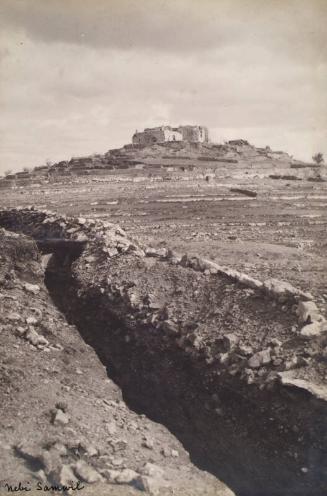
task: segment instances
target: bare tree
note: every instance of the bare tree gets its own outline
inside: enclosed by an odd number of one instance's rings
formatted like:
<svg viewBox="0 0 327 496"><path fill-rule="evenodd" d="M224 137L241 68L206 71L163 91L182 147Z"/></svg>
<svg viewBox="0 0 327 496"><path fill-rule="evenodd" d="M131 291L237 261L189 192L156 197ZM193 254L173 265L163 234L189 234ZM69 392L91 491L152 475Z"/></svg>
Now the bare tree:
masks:
<svg viewBox="0 0 327 496"><path fill-rule="evenodd" d="M11 174L12 172L12 170L10 169L8 169L4 171L5 176L7 176Z"/></svg>
<svg viewBox="0 0 327 496"><path fill-rule="evenodd" d="M30 170L30 168L25 166L24 168L23 166L23 171L25 172L29 172Z"/></svg>
<svg viewBox="0 0 327 496"><path fill-rule="evenodd" d="M314 155L313 156L312 158L314 162L318 165L320 165L320 164L324 163L324 158L322 153L320 152L319 152Z"/></svg>

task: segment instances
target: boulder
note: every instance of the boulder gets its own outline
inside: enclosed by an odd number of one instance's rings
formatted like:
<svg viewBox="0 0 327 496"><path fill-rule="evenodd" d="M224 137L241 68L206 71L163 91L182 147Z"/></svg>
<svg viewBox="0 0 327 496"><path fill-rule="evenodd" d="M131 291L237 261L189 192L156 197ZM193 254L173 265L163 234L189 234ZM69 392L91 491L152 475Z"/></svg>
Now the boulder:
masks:
<svg viewBox="0 0 327 496"><path fill-rule="evenodd" d="M322 334L327 332L327 323L325 322L313 322L313 323L306 325L302 328L300 332L301 336L307 338L311 338L319 336Z"/></svg>
<svg viewBox="0 0 327 496"><path fill-rule="evenodd" d="M324 385L318 385L311 382L307 380L294 378L291 372L279 372L278 376L282 385L295 388L301 389L309 392L315 397L324 401L327 401L327 387Z"/></svg>
<svg viewBox="0 0 327 496"><path fill-rule="evenodd" d="M152 463L149 462L145 464L142 470L142 473L145 475L153 477L162 477L164 473L164 470L160 467Z"/></svg>
<svg viewBox="0 0 327 496"><path fill-rule="evenodd" d="M139 490L144 491L149 494L152 495L159 495L161 490L163 487L169 485L163 481L162 478L158 478L142 475L140 475L137 480L136 486Z"/></svg>
<svg viewBox="0 0 327 496"><path fill-rule="evenodd" d="M288 297L293 297L297 296L302 300L308 301L313 299L313 297L310 293L306 293L296 288L289 283L272 278L267 280L263 282L263 288L267 293L277 297L283 296Z"/></svg>
<svg viewBox="0 0 327 496"><path fill-rule="evenodd" d="M36 295L37 294L40 292L40 286L36 284L25 283L23 286L26 291L32 293Z"/></svg>
<svg viewBox="0 0 327 496"><path fill-rule="evenodd" d="M232 350L237 345L239 341L239 337L236 334L232 333L228 333L230 334L226 334L223 338L223 342L228 351Z"/></svg>
<svg viewBox="0 0 327 496"><path fill-rule="evenodd" d="M138 473L133 470L127 468L122 470L123 471L119 471L115 478L115 482L119 484L133 484L137 479L139 475Z"/></svg>
<svg viewBox="0 0 327 496"><path fill-rule="evenodd" d="M74 473L69 465L63 465L60 470L58 474L58 482L63 486L70 486L74 484L77 484L78 480L75 476Z"/></svg>
<svg viewBox="0 0 327 496"><path fill-rule="evenodd" d="M81 479L86 482L91 484L94 483L103 481L102 477L94 468L89 465L83 460L79 460L73 467L75 474Z"/></svg>
<svg viewBox="0 0 327 496"><path fill-rule="evenodd" d="M32 345L37 346L47 346L49 343L47 339L37 333L33 326L29 326L29 327L25 335L26 340L28 340Z"/></svg>
<svg viewBox="0 0 327 496"><path fill-rule="evenodd" d="M60 409L58 409L55 414L53 421L53 424L56 425L67 425L69 422L69 417Z"/></svg>
<svg viewBox="0 0 327 496"><path fill-rule="evenodd" d="M315 303L312 301L300 301L297 308L296 312L298 317L299 322L303 324L306 323L320 322L324 320L324 318L320 315L319 310Z"/></svg>
<svg viewBox="0 0 327 496"><path fill-rule="evenodd" d="M265 349L254 354L248 361L248 366L253 369L254 368L258 368L271 362L271 358L270 351L269 349Z"/></svg>

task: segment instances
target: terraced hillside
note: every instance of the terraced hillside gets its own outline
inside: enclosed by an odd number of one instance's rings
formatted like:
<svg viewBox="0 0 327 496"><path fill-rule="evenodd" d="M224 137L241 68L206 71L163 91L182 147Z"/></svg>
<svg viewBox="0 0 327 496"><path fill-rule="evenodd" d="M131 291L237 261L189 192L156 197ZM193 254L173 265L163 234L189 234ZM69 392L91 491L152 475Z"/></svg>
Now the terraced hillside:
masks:
<svg viewBox="0 0 327 496"><path fill-rule="evenodd" d="M126 145L119 149L113 149L102 155L96 154L85 157L75 157L55 164L36 167L32 170L10 174L0 180L0 188L25 186L31 184L75 180L80 177L99 176L118 181L158 179L190 180L194 178L221 178L230 176L242 178L246 174L249 178L271 176L277 178L288 178L292 179L308 177L317 178L321 172L321 167L313 164L307 164L296 160L285 152L271 150L268 146L264 148L255 147L244 140L234 140L224 144L204 143L176 142L159 143L151 146L139 145Z"/></svg>

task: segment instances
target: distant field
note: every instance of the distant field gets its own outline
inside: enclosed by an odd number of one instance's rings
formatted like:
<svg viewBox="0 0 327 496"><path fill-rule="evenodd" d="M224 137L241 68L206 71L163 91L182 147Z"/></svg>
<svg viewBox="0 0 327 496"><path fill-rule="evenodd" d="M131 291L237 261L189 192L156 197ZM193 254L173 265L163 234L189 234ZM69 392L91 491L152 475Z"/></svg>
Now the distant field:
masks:
<svg viewBox="0 0 327 496"><path fill-rule="evenodd" d="M1 191L0 206L33 205L40 208L47 208L71 215L83 215L107 218L122 225L129 233L155 246L169 246L181 252L197 253L217 261L223 265L229 265L260 278L274 277L289 281L305 290L309 290L319 297L321 306L327 303L327 239L326 235L327 219L327 183L304 181L288 181L268 179L256 179L256 185L251 184L251 179L240 180L227 178L207 182L203 180L149 182L94 182L90 181L61 185L46 185L23 189ZM258 194L257 198L251 198L229 191L234 186L255 190Z"/></svg>

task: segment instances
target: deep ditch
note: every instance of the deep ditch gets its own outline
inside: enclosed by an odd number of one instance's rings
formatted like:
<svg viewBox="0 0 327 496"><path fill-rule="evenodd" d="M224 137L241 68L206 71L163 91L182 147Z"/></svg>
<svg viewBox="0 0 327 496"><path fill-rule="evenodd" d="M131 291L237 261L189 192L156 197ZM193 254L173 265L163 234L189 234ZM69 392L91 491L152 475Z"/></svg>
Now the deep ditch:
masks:
<svg viewBox="0 0 327 496"><path fill-rule="evenodd" d="M166 255L146 253L115 225L89 219L69 219L49 212L27 209L0 211L0 225L8 229L24 233L40 241L39 248L48 254L51 249L46 240L64 240L57 247L46 272L46 284L54 302L70 323L75 324L84 340L91 345L107 369L109 376L119 385L130 408L166 426L184 445L196 465L212 473L227 484L239 496L327 496L327 416L326 401L308 390L291 385L284 386L279 380L267 381L260 374L270 374L264 366L252 372L255 380L251 383L241 377L248 360L232 350L228 355L227 365L219 359L225 352L221 347L227 328L242 336L247 335L254 350L264 346L262 336L274 336L277 327L285 344L293 350L299 338L290 337L289 329L298 320L291 311L294 301L292 294L283 312L275 294L266 295L258 282L233 271L228 274L221 269L204 277L198 260L170 261ZM143 299L153 292L155 298L169 300L171 311L181 321L180 330L166 329L167 317L152 309L148 303L133 304L133 288ZM207 324L201 304L205 312L215 310L209 336L212 340L205 350L198 349L190 339L193 331L187 327L189 319L203 319L199 331ZM73 254L65 240L87 242L86 249ZM314 352L327 344L323 336L320 344L314 340L304 346ZM255 288L251 297L246 296L249 285ZM200 296L194 296L194 288L199 290ZM221 305L224 311L221 319Z"/></svg>
<svg viewBox="0 0 327 496"><path fill-rule="evenodd" d="M108 308L107 302L99 293L82 295L71 271L72 259L62 254L52 255L45 277L46 286L54 302L70 323L76 325L83 339L92 346L107 369L108 376L118 384L122 390L124 399L131 409L165 425L183 444L190 454L191 459L199 468L209 471L223 481L239 496L325 496L325 477L322 472L324 454L311 444L311 436L325 436L325 412L306 392L300 394L278 389L262 392L256 391L248 392L236 379L219 385L219 405L224 407L213 409L211 384L202 365L196 364L171 342L164 345L153 332L139 330L137 339L131 338L129 326L125 326L124 319L119 319ZM298 455L318 469L306 475L298 471L298 461L294 459L294 464L284 455L292 446L297 445L299 436L302 437L304 451ZM295 425L308 426L308 432L300 432ZM312 412L318 424L310 425ZM294 430L291 424L294 416Z"/></svg>

